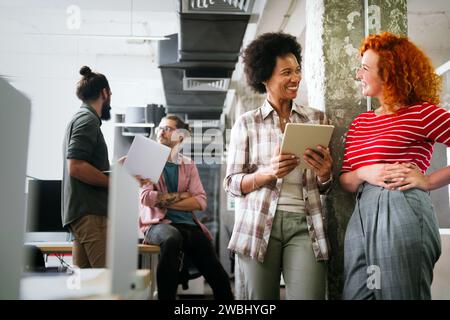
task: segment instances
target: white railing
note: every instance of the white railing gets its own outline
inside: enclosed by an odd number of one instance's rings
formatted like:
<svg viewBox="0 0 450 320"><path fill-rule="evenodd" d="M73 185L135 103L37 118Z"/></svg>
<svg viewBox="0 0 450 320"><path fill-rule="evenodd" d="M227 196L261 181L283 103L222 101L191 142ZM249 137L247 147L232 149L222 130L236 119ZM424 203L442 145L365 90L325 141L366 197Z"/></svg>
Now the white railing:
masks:
<svg viewBox="0 0 450 320"><path fill-rule="evenodd" d="M440 67L436 68L435 72L439 75L441 76L447 72L450 71L450 60L448 61L442 65Z"/></svg>
<svg viewBox="0 0 450 320"><path fill-rule="evenodd" d="M448 110L450 109L449 101L450 91L450 60L435 69L436 74L443 77L443 91L442 98L441 102L442 106ZM447 148L447 165L450 165L450 148ZM445 229L447 233L445 234L450 234L450 229ZM449 196L450 199L450 188L448 188Z"/></svg>

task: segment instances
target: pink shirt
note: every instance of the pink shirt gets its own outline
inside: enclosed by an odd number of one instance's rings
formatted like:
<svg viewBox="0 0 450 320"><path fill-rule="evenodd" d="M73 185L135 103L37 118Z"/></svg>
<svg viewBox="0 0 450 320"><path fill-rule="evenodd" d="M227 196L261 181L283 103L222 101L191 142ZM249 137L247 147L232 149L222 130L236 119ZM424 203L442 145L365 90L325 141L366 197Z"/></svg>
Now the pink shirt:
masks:
<svg viewBox="0 0 450 320"><path fill-rule="evenodd" d="M163 208L159 208L155 206L157 199L159 193L168 193L167 185L166 185L163 173L161 176L157 184L149 184L140 189L140 207L139 228L144 234L149 229L151 225L166 222L171 223L171 221L165 218L167 209ZM200 205L201 211L205 210L207 205L205 192L199 176L198 170L194 162L189 158L180 154L178 156L179 171L178 182L178 192L190 192ZM207 228L197 218L194 213L192 213L194 221L202 230L209 239L213 239Z"/></svg>

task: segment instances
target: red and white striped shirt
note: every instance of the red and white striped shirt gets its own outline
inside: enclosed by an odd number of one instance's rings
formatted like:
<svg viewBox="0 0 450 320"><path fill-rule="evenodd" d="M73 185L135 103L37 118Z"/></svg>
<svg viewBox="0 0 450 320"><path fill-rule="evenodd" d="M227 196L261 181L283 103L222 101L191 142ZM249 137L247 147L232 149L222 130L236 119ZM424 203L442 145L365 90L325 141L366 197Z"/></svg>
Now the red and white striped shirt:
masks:
<svg viewBox="0 0 450 320"><path fill-rule="evenodd" d="M352 171L364 166L380 163L410 162L414 163L424 172L428 169L432 155L434 143L439 142L445 144L450 147L450 113L443 108L428 103L402 108L396 114L382 115L376 115L373 110L363 113L354 119L347 134L345 154L341 172Z"/></svg>

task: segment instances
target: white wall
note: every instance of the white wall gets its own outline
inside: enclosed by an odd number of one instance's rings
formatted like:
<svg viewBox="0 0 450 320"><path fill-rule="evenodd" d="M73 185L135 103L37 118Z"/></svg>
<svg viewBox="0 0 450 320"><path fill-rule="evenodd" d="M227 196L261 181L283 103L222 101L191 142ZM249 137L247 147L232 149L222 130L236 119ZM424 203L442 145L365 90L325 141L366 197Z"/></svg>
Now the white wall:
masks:
<svg viewBox="0 0 450 320"><path fill-rule="evenodd" d="M27 95L32 102L32 109L28 166L27 174L35 177L49 179L61 179L62 167L62 144L65 128L72 116L78 109L81 103L75 96L75 87L79 77L77 73L81 65L87 64L93 69L103 73L108 77L113 94L112 99L113 111L129 106L144 106L148 103L164 104L162 85L152 80L152 74L148 71L142 75L125 77L121 76L121 69L145 69L145 58L135 57L126 57L94 56L81 59L68 59L64 57L32 56L24 56L23 59L29 61L29 67L25 67L34 73L29 75L12 79L12 84ZM105 122L102 127L110 152L112 152L113 132L111 123ZM60 76L51 74L54 69L62 70Z"/></svg>
<svg viewBox="0 0 450 320"><path fill-rule="evenodd" d="M157 43L130 44L124 39L113 39L102 37L77 37L70 34L121 35L131 32L130 1L114 0L109 1L99 0L92 1L78 0L71 1L15 0L0 0L0 76L5 76L10 83L29 97L32 103L32 110L27 174L42 179L60 179L62 174L62 142L66 125L82 103L75 96L76 83L81 76L77 73L82 65L88 65L93 70L103 73L109 80L112 92L112 109L123 114L123 108L130 106L144 106L149 103L165 104L160 72L156 64ZM178 28L175 10L172 2L158 5L164 8L154 11L160 1L148 1L134 0L133 31L139 35L155 35L176 33ZM72 4L77 4L81 9L81 28L77 30L67 30L68 14L65 9ZM113 142L113 133L112 124L105 122L102 127L112 160ZM60 37L54 34L67 34Z"/></svg>
<svg viewBox="0 0 450 320"><path fill-rule="evenodd" d="M431 0L427 1L417 0L408 0L408 35L430 58L435 68L450 60L450 44L449 40L450 28L450 1L446 0ZM441 228L450 228L450 212L449 208L450 188L447 186L431 192L431 196L433 200ZM449 147L445 153L445 147L437 143L430 168L434 170L450 164ZM444 87L444 100L441 106L448 108L450 106L444 102L448 100L449 90L448 92L448 85Z"/></svg>
<svg viewBox="0 0 450 320"><path fill-rule="evenodd" d="M410 38L424 50L430 56L436 68L450 59L450 42L448 36L450 32L450 1L446 0L430 0L426 1L420 0L407 0L408 10L408 34Z"/></svg>

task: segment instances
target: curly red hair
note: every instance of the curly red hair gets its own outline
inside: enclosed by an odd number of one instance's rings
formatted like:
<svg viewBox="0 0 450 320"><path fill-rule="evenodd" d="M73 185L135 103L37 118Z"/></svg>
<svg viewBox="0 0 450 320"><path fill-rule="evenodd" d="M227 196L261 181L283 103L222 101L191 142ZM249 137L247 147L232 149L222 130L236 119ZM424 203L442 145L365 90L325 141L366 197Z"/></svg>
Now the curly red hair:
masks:
<svg viewBox="0 0 450 320"><path fill-rule="evenodd" d="M420 49L406 37L398 36L388 32L375 35L370 35L364 39L360 49L361 56L368 50L374 50L379 56L378 69L379 67L379 75L384 83L383 90L384 102L388 108L392 108L397 105L406 106L416 105L426 102L434 104L440 104L440 93L442 82L441 78L435 73L434 68L430 60L421 49Z"/></svg>

